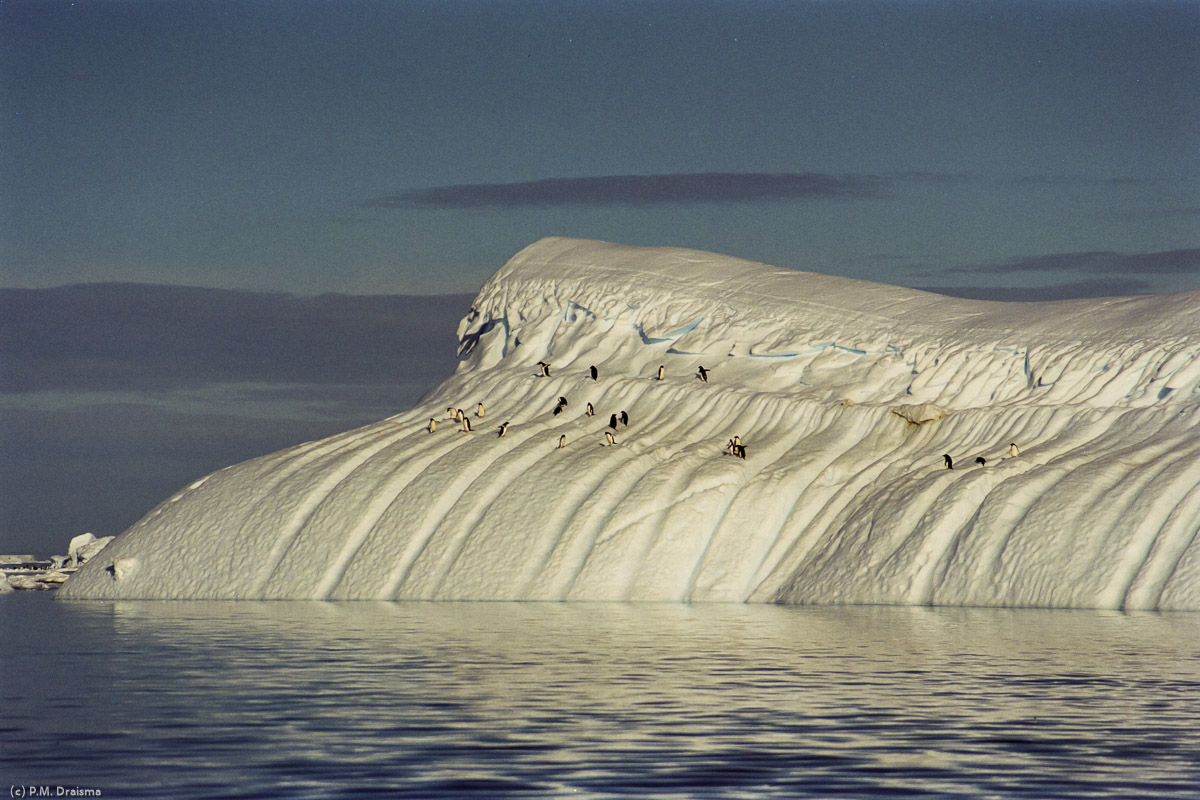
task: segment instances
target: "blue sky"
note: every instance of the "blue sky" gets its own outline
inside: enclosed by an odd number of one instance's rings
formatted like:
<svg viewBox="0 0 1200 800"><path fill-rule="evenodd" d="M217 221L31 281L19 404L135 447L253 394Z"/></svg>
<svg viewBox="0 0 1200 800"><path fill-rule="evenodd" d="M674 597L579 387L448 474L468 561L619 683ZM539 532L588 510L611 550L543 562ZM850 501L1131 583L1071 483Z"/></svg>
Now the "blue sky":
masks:
<svg viewBox="0 0 1200 800"><path fill-rule="evenodd" d="M0 0L0 551L59 553L76 533L116 534L184 483L225 465L397 413L454 368L454 327L482 282L522 247L548 234L704 249L787 267L993 299L1049 299L1200 289L1200 2L923 2L444 0L440 2L116 0ZM419 301L397 295L455 295Z"/></svg>
<svg viewBox="0 0 1200 800"><path fill-rule="evenodd" d="M0 5L1 284L12 287L45 287L78 282L129 281L292 292L471 293L517 249L549 234L702 248L790 267L912 286L1072 295L1172 291L1200 284L1200 2L527 2L487 0L432 2L207 2L6 2Z"/></svg>

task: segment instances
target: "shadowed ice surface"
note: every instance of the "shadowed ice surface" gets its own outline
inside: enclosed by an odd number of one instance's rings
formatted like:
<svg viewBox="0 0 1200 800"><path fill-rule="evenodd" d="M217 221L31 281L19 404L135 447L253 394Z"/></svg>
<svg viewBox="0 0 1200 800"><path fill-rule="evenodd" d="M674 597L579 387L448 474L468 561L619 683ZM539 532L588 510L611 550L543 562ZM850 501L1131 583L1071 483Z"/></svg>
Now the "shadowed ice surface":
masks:
<svg viewBox="0 0 1200 800"><path fill-rule="evenodd" d="M45 595L10 595L0 600L4 642L0 769L10 782L101 789L105 797L714 797L1193 797L1200 778L1200 733L1194 721L1200 683L1200 615L1080 611L686 604L106 602L52 604Z"/></svg>

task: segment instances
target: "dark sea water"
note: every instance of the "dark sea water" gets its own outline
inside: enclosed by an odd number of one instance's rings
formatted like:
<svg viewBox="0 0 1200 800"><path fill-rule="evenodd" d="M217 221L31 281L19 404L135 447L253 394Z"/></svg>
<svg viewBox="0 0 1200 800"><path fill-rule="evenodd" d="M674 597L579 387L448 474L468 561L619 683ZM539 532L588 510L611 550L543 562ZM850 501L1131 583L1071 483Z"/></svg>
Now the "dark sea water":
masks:
<svg viewBox="0 0 1200 800"><path fill-rule="evenodd" d="M335 603L55 602L47 594L19 593L1 596L0 794L28 786L101 791L103 797L210 798L804 797L1193 798L1200 796L1200 614L902 608L791 608L736 605Z"/></svg>

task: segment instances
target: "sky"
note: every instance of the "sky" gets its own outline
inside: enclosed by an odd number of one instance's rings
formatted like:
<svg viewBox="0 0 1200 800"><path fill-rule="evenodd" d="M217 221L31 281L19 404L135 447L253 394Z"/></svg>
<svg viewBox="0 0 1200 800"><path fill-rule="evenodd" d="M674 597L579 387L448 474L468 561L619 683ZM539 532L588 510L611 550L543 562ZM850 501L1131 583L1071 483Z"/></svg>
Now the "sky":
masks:
<svg viewBox="0 0 1200 800"><path fill-rule="evenodd" d="M1200 2L923 2L444 0L440 2L120 0L1 0L0 5L0 551L59 552L76 532L117 533L183 484L222 466L400 412L454 368L455 326L481 284L521 248L548 234L703 249L781 266L988 299L1025 301L1200 289Z"/></svg>
<svg viewBox="0 0 1200 800"><path fill-rule="evenodd" d="M1200 2L766 2L444 0L440 2L9 1L0 4L1 286L33 288L83 282L132 281L263 291L427 294L472 292L516 251L546 234L700 248L798 269L1016 300L1032 289L1054 297L1175 291L1200 285Z"/></svg>

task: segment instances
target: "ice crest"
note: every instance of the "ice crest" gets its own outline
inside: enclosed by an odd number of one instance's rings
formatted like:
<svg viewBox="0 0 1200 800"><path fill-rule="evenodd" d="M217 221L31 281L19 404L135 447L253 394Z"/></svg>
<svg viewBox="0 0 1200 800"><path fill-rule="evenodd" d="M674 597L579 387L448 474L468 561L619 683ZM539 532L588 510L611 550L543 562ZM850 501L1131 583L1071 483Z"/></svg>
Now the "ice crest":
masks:
<svg viewBox="0 0 1200 800"><path fill-rule="evenodd" d="M60 588L59 597L742 601L1174 609L1200 610L1200 293L1046 303L988 303L767 266L709 253L553 238L526 247L484 285L459 327L461 361L456 375L429 393L418 407L369 426L227 468L187 487L120 536ZM429 424L480 402L503 429Z"/></svg>

